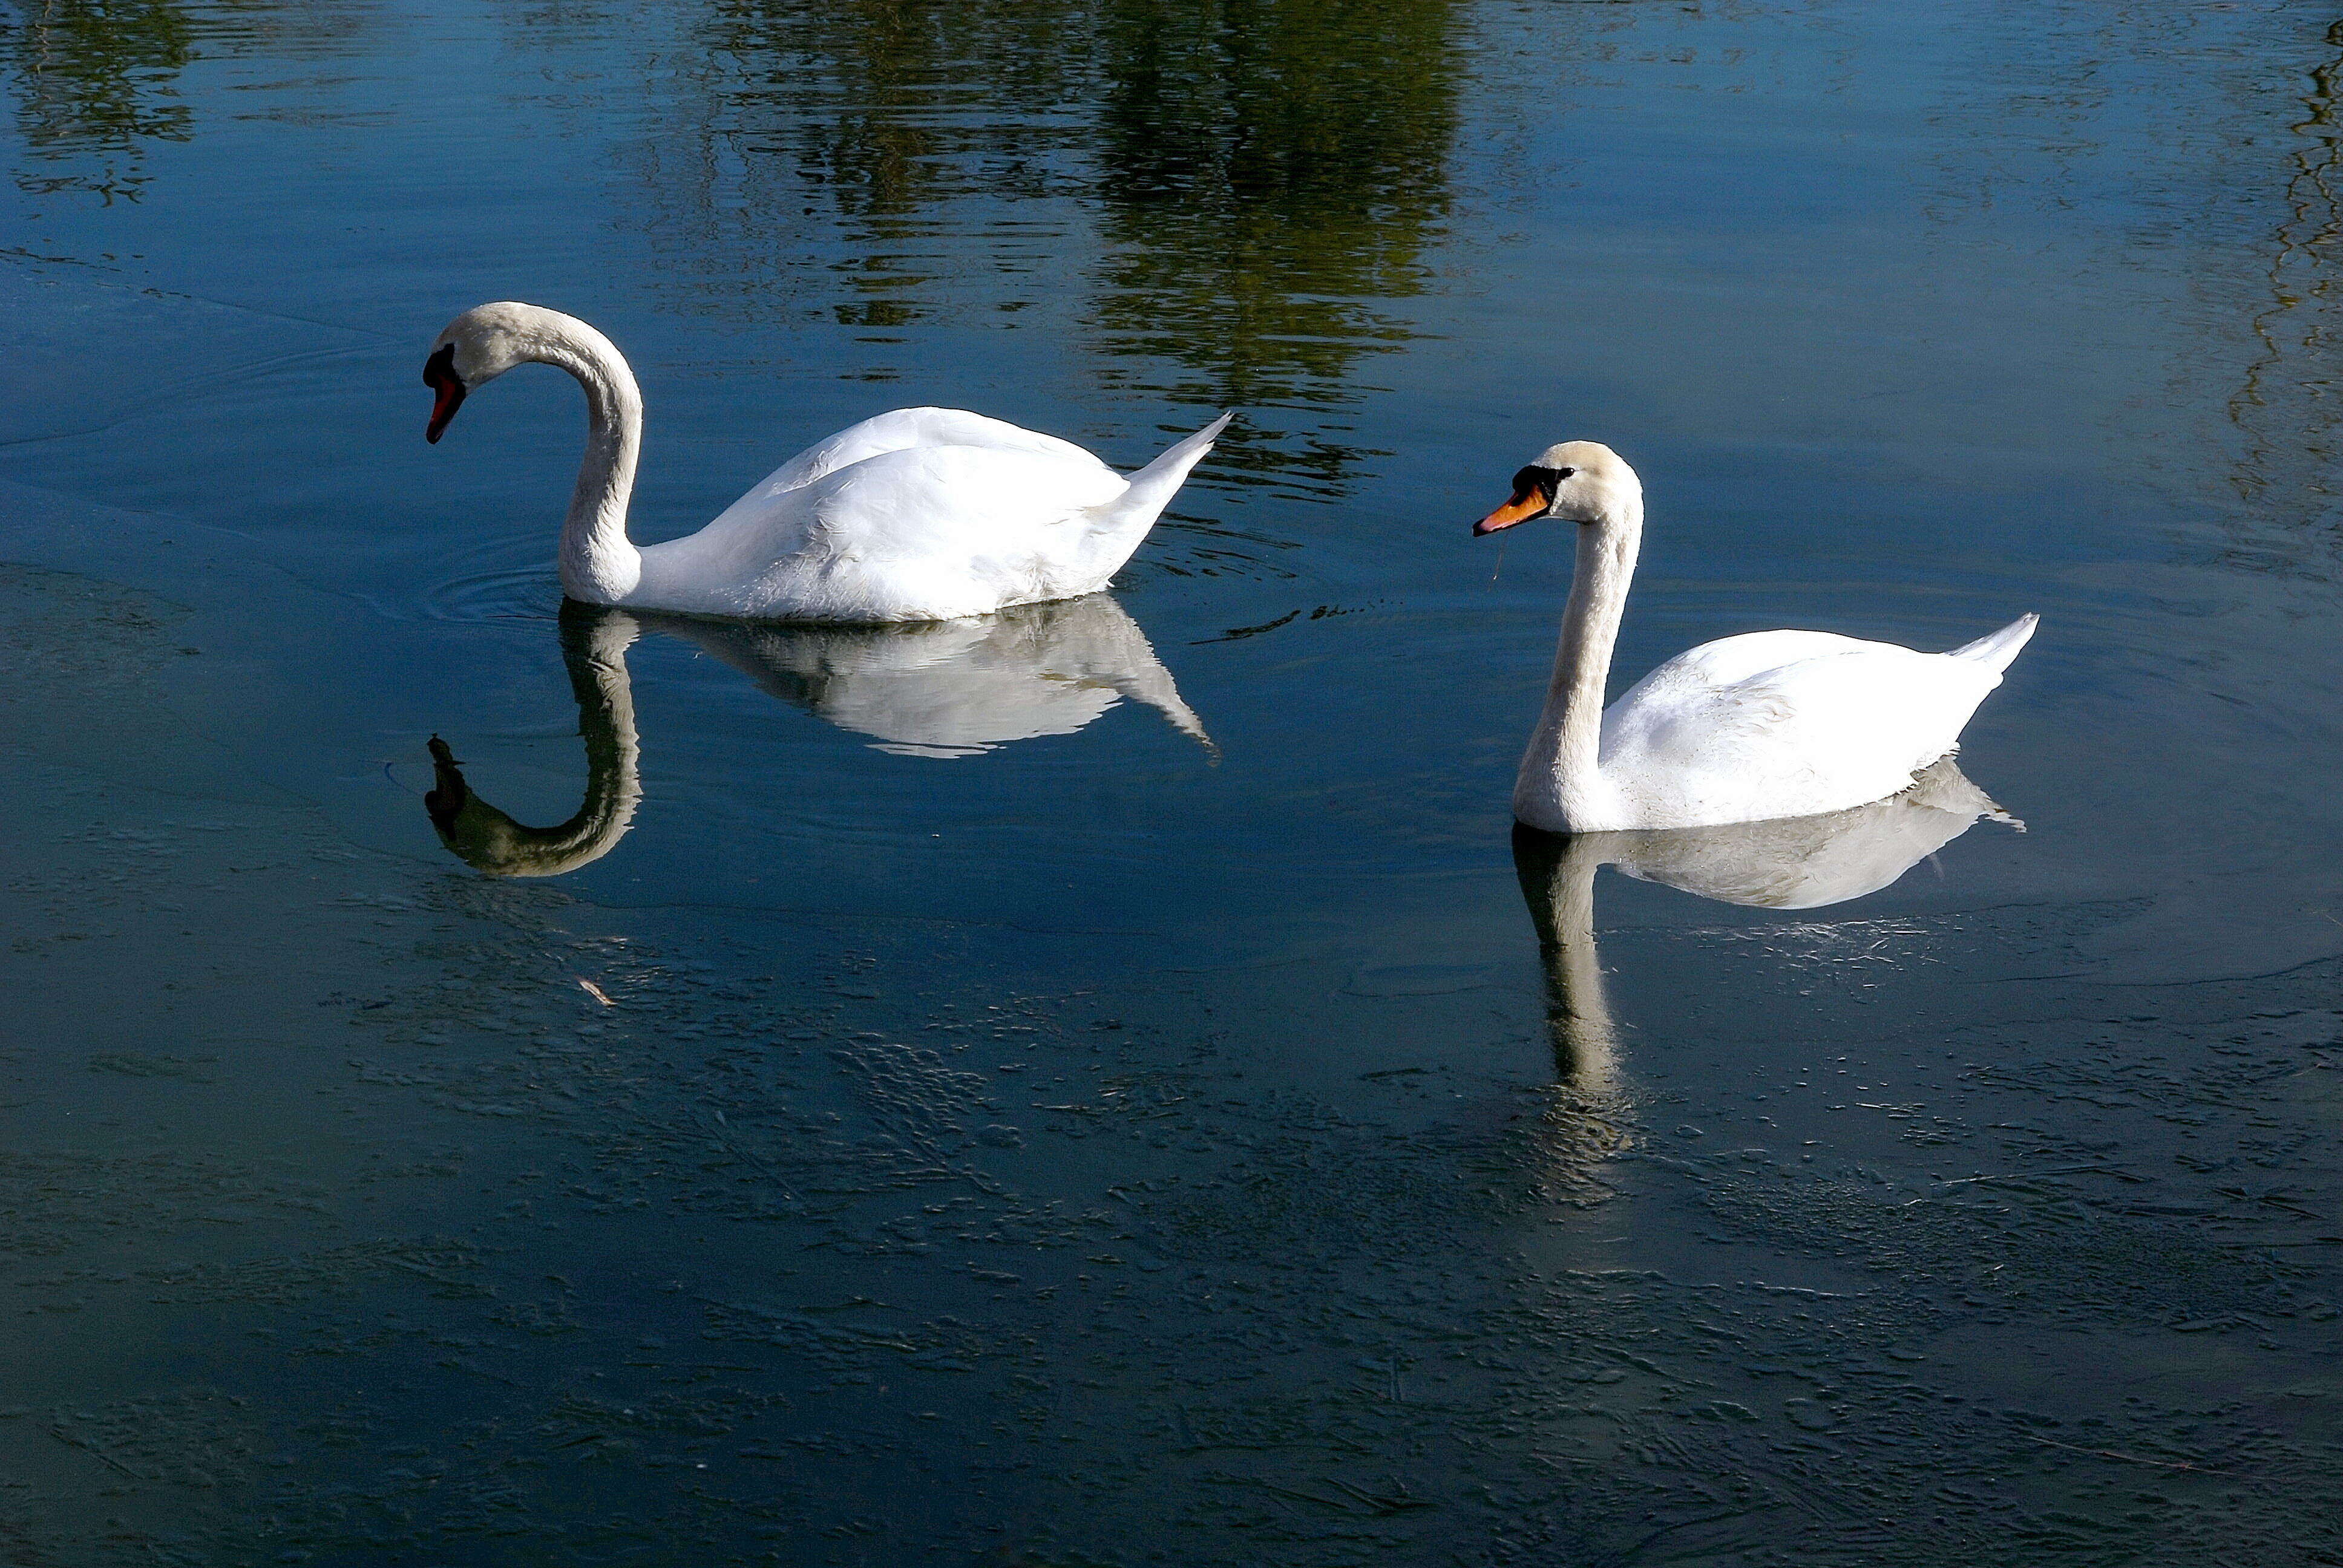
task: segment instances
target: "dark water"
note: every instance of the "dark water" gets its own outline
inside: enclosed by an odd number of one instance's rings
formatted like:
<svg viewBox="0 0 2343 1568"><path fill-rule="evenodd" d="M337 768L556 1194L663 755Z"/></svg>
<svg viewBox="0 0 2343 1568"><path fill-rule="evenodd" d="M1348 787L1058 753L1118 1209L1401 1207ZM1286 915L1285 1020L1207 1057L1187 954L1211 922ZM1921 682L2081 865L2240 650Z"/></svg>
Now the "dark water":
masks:
<svg viewBox="0 0 2343 1568"><path fill-rule="evenodd" d="M2310 7L1048 0L452 5L21 0L0 15L9 216L0 253L0 596L10 923L0 1177L0 1547L12 1563L2323 1563L2343 1562L2343 1050L2336 257L2342 23ZM551 545L578 446L577 391L549 371L509 378L427 448L420 357L458 309L505 297L592 319L631 356L649 408L638 537L688 531L812 437L898 403L960 404L1083 441L1126 467L1226 406L1243 416L1107 598L955 633L766 631L559 612ZM1946 648L2033 608L2045 628L1969 731L1961 769L2026 830L1958 812L1706 850L1512 839L1505 799L1567 588L1567 540L1534 528L1475 546L1463 528L1547 442L1608 439L1644 471L1653 516L1617 675L1731 631L1804 625ZM1782 891L1897 833L1880 890ZM446 816L454 858L424 809L435 732L462 766Z"/></svg>

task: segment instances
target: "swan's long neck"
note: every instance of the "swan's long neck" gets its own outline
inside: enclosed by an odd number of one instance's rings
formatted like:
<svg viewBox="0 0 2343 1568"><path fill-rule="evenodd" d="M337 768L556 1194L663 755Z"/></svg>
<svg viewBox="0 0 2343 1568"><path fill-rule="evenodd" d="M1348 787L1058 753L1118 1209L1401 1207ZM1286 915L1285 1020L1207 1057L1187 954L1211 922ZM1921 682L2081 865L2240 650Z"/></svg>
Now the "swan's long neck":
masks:
<svg viewBox="0 0 2343 1568"><path fill-rule="evenodd" d="M1643 521L1641 489L1623 486L1613 491L1599 519L1579 524L1574 578L1544 709L1529 742L1517 779L1513 804L1518 819L1549 831L1582 831L1615 825L1604 819L1606 799L1600 772L1601 724L1607 678L1638 554Z"/></svg>
<svg viewBox="0 0 2343 1568"><path fill-rule="evenodd" d="M627 513L636 474L640 440L642 407L639 387L623 357L607 338L585 324L565 318L565 328L549 337L532 357L570 372L585 390L588 417L588 436L559 545L559 576L568 597L588 603L616 604L633 592L641 578L641 555L627 538Z"/></svg>

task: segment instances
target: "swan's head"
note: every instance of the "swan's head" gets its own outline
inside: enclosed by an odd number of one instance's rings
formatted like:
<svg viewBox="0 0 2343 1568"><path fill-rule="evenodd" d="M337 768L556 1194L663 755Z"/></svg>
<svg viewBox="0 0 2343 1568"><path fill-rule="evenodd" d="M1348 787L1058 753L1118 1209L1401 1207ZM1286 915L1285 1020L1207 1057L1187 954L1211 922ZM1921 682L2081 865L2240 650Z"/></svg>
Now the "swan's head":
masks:
<svg viewBox="0 0 2343 1568"><path fill-rule="evenodd" d="M1640 484L1633 469L1609 447L1594 441L1567 441L1550 447L1531 464L1516 472L1511 500L1479 521L1473 530L1477 538L1541 517L1592 524L1616 516L1624 502L1640 496Z"/></svg>
<svg viewBox="0 0 2343 1568"><path fill-rule="evenodd" d="M423 371L424 383L435 392L435 403L427 431L427 440L437 443L469 391L519 365L541 359L556 325L571 319L554 312L523 303L505 301L480 305L458 317L440 333Z"/></svg>

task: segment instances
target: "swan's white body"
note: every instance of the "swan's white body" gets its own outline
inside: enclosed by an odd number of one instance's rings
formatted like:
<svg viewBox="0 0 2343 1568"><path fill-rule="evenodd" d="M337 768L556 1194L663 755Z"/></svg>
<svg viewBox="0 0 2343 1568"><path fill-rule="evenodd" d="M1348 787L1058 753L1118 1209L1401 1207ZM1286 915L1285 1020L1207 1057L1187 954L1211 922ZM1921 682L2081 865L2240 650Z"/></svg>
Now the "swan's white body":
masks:
<svg viewBox="0 0 2343 1568"><path fill-rule="evenodd" d="M785 463L696 535L639 548L627 538L627 513L640 446L641 397L623 357L587 323L541 307L503 301L464 313L439 337L426 380L441 393L430 436L434 439L468 391L521 363L549 363L572 373L588 394L587 449L562 534L559 571L566 594L583 602L723 618L862 623L949 620L1095 592L1125 563L1229 419L1224 416L1127 478L1074 444L971 413L924 407L883 414L833 435Z"/></svg>
<svg viewBox="0 0 2343 1568"><path fill-rule="evenodd" d="M1694 648L1656 668L1604 710L1601 701L1640 543L1644 510L1640 485L1629 466L1599 443L1570 442L1552 447L1517 480L1516 499L1481 525L1483 532L1543 515L1580 523L1575 570L1549 696L1518 773L1513 805L1520 821L1548 831L1574 833L1711 826L1835 813L1900 793L1922 769L1956 750L1962 729L2036 628L2030 614L1987 638L1939 655L1821 632L1782 630L1733 637Z"/></svg>

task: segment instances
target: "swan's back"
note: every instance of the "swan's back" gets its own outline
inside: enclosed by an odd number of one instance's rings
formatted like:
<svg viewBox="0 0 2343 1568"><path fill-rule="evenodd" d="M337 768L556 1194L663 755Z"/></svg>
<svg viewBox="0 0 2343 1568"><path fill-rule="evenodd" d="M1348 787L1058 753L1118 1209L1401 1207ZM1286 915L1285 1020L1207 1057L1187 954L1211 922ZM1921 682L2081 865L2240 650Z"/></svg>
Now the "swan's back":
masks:
<svg viewBox="0 0 2343 1568"><path fill-rule="evenodd" d="M1654 669L1604 713L1600 770L1634 819L1686 826L1800 817L1850 809L1904 790L1916 771L1956 750L1960 732L2017 649L2007 643L2016 628L1952 654L1932 654L1820 632L1775 631L1723 639L1688 650Z"/></svg>
<svg viewBox="0 0 2343 1568"><path fill-rule="evenodd" d="M741 510L756 510L789 491L799 489L843 468L883 454L921 447L968 447L1022 454L1067 467L1070 473L1107 475L1121 482L1121 477L1093 455L1067 441L968 411L937 407L897 409L869 418L830 436L789 460L755 486L715 521L719 524Z"/></svg>
<svg viewBox="0 0 2343 1568"><path fill-rule="evenodd" d="M880 451L778 494L749 497L698 534L643 549L641 578L647 600L681 612L741 618L856 622L947 620L1029 602L1073 597L1099 587L1088 556L1098 513L1129 488L1122 477L1094 461L1081 467L1030 447L926 445Z"/></svg>

